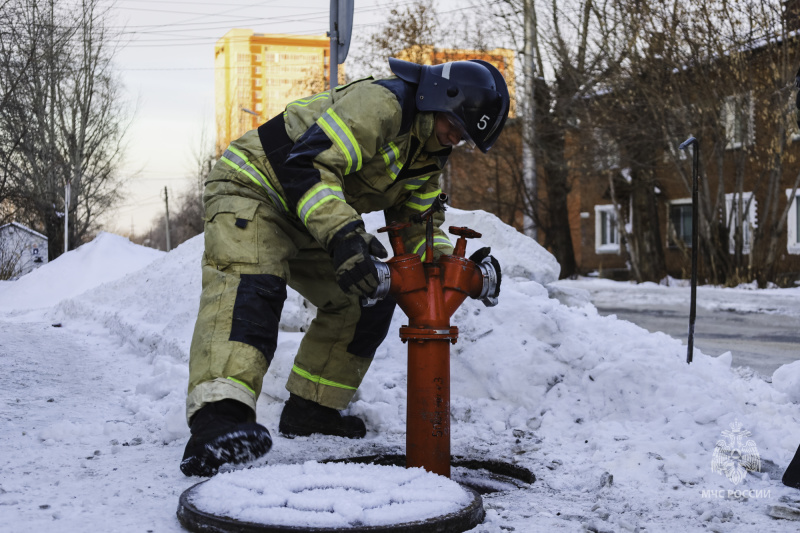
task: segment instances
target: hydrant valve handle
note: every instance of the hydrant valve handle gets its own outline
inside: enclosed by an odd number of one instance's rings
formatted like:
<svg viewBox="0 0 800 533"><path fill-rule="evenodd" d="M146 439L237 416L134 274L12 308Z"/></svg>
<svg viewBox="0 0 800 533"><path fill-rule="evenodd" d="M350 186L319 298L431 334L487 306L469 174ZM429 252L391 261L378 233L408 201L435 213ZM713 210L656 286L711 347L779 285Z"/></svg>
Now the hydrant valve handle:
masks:
<svg viewBox="0 0 800 533"><path fill-rule="evenodd" d="M389 226L382 227L377 230L378 233L383 233L388 232L390 233L394 231L399 231L406 228L411 227L412 224L409 222L404 223L396 222L392 222Z"/></svg>
<svg viewBox="0 0 800 533"><path fill-rule="evenodd" d="M466 239L475 238L481 238L482 234L467 227L456 227L452 226L448 228L451 234L466 238Z"/></svg>

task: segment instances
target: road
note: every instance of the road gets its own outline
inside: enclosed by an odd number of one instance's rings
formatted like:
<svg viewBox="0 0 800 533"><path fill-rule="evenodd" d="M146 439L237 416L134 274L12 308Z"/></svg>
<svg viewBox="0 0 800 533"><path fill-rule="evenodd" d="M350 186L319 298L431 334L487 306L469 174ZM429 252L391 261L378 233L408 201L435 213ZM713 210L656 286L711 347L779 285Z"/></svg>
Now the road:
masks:
<svg viewBox="0 0 800 533"><path fill-rule="evenodd" d="M748 366L768 379L779 366L800 359L800 330L797 317L727 311L699 309L696 316L694 346L707 355L720 355L730 350L733 366ZM632 306L634 308L606 307L597 307L601 315L615 314L618 318L632 322L650 331L661 331L687 343L689 307L663 306L657 309Z"/></svg>
<svg viewBox="0 0 800 533"><path fill-rule="evenodd" d="M800 289L765 290L729 289L699 286L697 296L697 315L695 325L695 346L705 354L717 356L730 350L733 366L750 367L769 381L777 367L800 359ZM611 282L606 280L562 280L556 283L561 287L587 290L591 301L602 315L613 315L636 324L650 331L660 331L687 343L690 293L688 287L665 287L653 284L635 284Z"/></svg>

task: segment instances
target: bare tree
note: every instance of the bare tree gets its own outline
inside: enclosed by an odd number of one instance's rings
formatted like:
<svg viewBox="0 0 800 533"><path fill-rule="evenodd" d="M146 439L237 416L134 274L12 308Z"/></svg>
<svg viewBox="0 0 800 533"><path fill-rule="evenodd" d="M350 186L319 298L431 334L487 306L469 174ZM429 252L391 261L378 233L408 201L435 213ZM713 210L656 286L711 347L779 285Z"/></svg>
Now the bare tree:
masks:
<svg viewBox="0 0 800 533"><path fill-rule="evenodd" d="M445 29L442 25L431 0L419 0L402 6L389 7L387 19L378 30L370 34L363 48L356 54L354 62L371 73L389 75L387 58L392 57L400 57L411 62L426 63L429 59L428 55L431 48L444 42Z"/></svg>
<svg viewBox="0 0 800 533"><path fill-rule="evenodd" d="M64 216L69 217L70 243L80 243L96 229L98 218L120 198L115 173L119 161L124 132L119 83L113 71L114 37L108 30L108 8L103 8L98 0L82 0L77 6L62 0L9 0L5 6L14 27L2 52L13 58L31 58L25 69L19 59L13 61L4 78L20 77L19 85L0 114L3 129L7 134L0 148L9 178L8 202L13 205L18 219L42 230L48 236L51 259L62 252ZM72 184L69 213L64 212L66 183Z"/></svg>
<svg viewBox="0 0 800 533"><path fill-rule="evenodd" d="M574 275L577 269L569 220L568 196L571 189L570 156L568 152L568 137L579 129L581 116L588 97L593 94L603 79L627 57L630 44L619 30L624 14L613 0L539 0L532 3L526 11L523 0L503 0L486 4L482 3L474 5L494 27L492 34L506 36L520 54L524 50L523 35L526 16L533 19L532 45L534 58L534 94L522 97L534 100L534 150L537 166L543 171L537 175L540 186L537 191L522 183L528 213L544 237L544 245L555 255L561 266L561 277Z"/></svg>
<svg viewBox="0 0 800 533"><path fill-rule="evenodd" d="M21 273L22 259L22 249L14 242L10 239L6 239L0 238L0 280L7 280L14 279Z"/></svg>
<svg viewBox="0 0 800 533"><path fill-rule="evenodd" d="M643 55L633 56L641 66L625 72L614 85L616 90L633 90L644 104L641 108L648 118L649 127L636 129L637 135L662 142L673 168L688 195L691 190L691 161L676 150L677 144L691 133L701 139L702 153L700 201L700 252L708 281L732 285L756 279L762 284L775 279L775 266L781 240L785 233L789 207L783 189L797 190L798 176L786 175L785 167L791 156L787 149L788 129L791 125L789 107L794 70L797 62L796 39L790 32L780 3L774 0L738 1L704 0L692 3L670 2L651 3L645 16L625 20L629 24L636 19L638 26L626 29L638 32L640 42L662 43L648 64L642 61Z"/></svg>

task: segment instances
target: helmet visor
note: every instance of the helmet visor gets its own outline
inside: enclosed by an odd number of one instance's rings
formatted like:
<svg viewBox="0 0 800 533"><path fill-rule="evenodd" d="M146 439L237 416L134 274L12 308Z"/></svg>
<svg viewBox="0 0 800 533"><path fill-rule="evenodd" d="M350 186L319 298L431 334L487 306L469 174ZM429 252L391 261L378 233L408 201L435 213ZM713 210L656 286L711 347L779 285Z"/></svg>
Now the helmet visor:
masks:
<svg viewBox="0 0 800 533"><path fill-rule="evenodd" d="M503 105L503 100L497 92L477 87L464 87L465 103L462 111L466 129L471 133L470 137L482 151L486 152L493 144L502 129L507 112Z"/></svg>
<svg viewBox="0 0 800 533"><path fill-rule="evenodd" d="M467 131L463 124L455 117L448 113L444 113L444 115L449 124L454 129L459 133L461 140L456 146L466 146L470 149L474 149L476 145Z"/></svg>

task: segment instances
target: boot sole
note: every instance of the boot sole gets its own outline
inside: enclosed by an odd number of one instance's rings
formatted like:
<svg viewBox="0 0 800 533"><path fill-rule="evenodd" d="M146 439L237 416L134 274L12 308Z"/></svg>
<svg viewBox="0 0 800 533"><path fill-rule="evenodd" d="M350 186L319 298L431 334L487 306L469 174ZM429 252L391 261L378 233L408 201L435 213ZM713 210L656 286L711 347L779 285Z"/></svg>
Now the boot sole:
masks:
<svg viewBox="0 0 800 533"><path fill-rule="evenodd" d="M205 445L201 454L184 459L180 465L181 471L187 476L197 476L208 477L214 475L223 464L240 464L252 461L265 455L271 450L272 440L267 431L263 429L245 429L235 431L218 437Z"/></svg>

